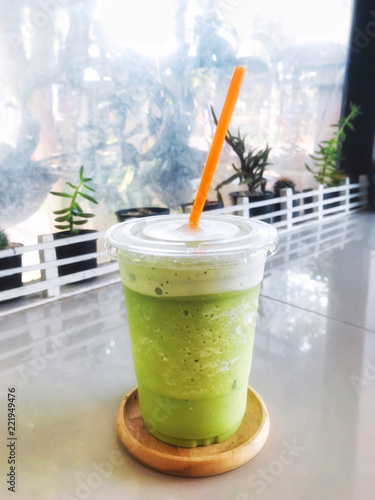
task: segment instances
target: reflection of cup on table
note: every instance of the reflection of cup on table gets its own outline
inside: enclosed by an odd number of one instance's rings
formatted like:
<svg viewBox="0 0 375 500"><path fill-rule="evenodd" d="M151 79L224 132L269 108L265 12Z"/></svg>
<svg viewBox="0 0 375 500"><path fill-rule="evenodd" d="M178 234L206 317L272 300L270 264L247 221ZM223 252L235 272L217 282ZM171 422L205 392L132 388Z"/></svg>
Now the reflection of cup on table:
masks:
<svg viewBox="0 0 375 500"><path fill-rule="evenodd" d="M189 447L223 441L234 433L240 425L246 408L247 387L251 361L259 291L267 255L276 251L277 231L269 225L246 218L220 215L202 215L199 226L196 230L187 226L188 218L183 215L171 215L126 222L110 228L106 236L106 250L117 258L124 287L133 355L138 387L141 413L147 429L156 437L171 444Z"/></svg>

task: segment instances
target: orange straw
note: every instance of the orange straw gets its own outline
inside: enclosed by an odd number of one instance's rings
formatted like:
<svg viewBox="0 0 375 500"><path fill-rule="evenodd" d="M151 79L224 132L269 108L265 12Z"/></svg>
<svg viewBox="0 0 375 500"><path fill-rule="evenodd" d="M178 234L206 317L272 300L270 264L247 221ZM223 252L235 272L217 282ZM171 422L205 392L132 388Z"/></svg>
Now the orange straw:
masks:
<svg viewBox="0 0 375 500"><path fill-rule="evenodd" d="M209 153L195 200L189 220L189 225L195 228L198 226L200 217L205 203L212 180L225 138L238 96L246 70L236 65L227 94Z"/></svg>

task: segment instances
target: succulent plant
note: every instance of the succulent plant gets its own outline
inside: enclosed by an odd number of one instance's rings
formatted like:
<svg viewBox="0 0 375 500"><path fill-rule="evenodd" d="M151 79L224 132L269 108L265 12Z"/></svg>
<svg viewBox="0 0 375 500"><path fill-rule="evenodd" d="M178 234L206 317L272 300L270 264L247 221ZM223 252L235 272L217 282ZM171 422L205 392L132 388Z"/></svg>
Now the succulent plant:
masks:
<svg viewBox="0 0 375 500"><path fill-rule="evenodd" d="M320 142L317 147L313 155L309 155L314 162L315 169L305 164L306 169L311 172L318 183L329 187L338 186L345 175L339 168L339 163L342 158L340 151L341 146L346 138L346 127L353 131L355 130L352 122L357 116L361 114L360 107L350 103L350 112L347 117L342 118L336 123L330 126L338 129L331 139Z"/></svg>
<svg viewBox="0 0 375 500"><path fill-rule="evenodd" d="M276 196L280 196L280 190L288 188L291 188L295 193L295 184L292 180L288 179L279 179L279 180L275 182L273 188L274 188L274 192Z"/></svg>
<svg viewBox="0 0 375 500"><path fill-rule="evenodd" d="M98 205L98 201L88 194L83 189L93 192L96 190L87 184L92 180L92 178L84 177L84 170L82 165L79 172L79 181L76 186L69 182L66 182L66 185L74 190L73 193L59 192L50 191L53 195L71 199L70 205L63 209L52 212L59 217L54 218L56 223L55 228L62 230L69 230L69 234L73 236L79 234L80 228L74 228L74 226L81 226L87 223L89 218L95 217L95 214L84 212L77 201L77 197L79 196Z"/></svg>
<svg viewBox="0 0 375 500"><path fill-rule="evenodd" d="M239 129L237 137L232 135L230 131L228 130L225 140L231 147L238 157L240 164L239 168L232 163L235 173L215 187L216 192L217 190L219 201L221 198L219 191L223 186L231 183L238 178L240 184L246 184L248 188L249 193L253 194L258 193L265 193L267 180L264 176L265 167L272 164L267 161L271 150L267 144L265 149L253 150L249 149L246 154L245 140L245 136L241 137ZM211 105L211 111L215 123L217 126L218 120Z"/></svg>

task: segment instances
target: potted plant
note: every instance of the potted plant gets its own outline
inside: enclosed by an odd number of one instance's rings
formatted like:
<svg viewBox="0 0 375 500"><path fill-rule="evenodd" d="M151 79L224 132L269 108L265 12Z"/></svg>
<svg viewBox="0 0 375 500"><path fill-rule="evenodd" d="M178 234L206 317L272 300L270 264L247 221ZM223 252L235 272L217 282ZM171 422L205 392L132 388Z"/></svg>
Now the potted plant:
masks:
<svg viewBox="0 0 375 500"><path fill-rule="evenodd" d="M309 155L314 163L313 169L307 164L305 164L306 169L313 174L315 180L326 187L330 187L339 186L346 177L345 173L340 170L339 165L342 158L341 153L341 146L346 138L346 134L345 130L348 128L353 131L355 130L352 122L360 113L360 107L350 103L350 111L347 117L344 117L330 127L338 129L329 140L320 141L313 155ZM324 193L324 199L329 199L339 196L338 192L332 193ZM338 203L334 203L325 206L325 208L331 208L338 205Z"/></svg>
<svg viewBox="0 0 375 500"><path fill-rule="evenodd" d="M4 291L20 287L22 286L22 273L16 273L4 277L0 277L0 291ZM22 255L13 255L6 257L0 257L0 271L16 268L22 267ZM18 243L10 243L7 235L4 230L0 228L0 251L8 249L13 249L22 245ZM0 302L9 302L7 300Z"/></svg>
<svg viewBox="0 0 375 500"><path fill-rule="evenodd" d="M222 208L224 207L224 204L219 193L218 194L218 200L211 200L213 201L206 200L203 209L203 211L209 211ZM194 200L190 203L185 203L180 205L180 207L183 213L190 213L192 209L195 200Z"/></svg>
<svg viewBox="0 0 375 500"><path fill-rule="evenodd" d="M146 217L160 215L167 215L170 213L170 209L165 207L141 207L139 208L132 208L119 210L115 212L116 217L117 215L118 222L122 222L129 219Z"/></svg>
<svg viewBox="0 0 375 500"><path fill-rule="evenodd" d="M274 191L275 197L281 197L281 190L288 188L292 189L293 194L300 192L295 189L295 184L292 180L285 178L281 178L275 182L273 187ZM293 200L292 207L298 207L300 204L300 200ZM281 210L281 204L275 204L273 210L276 211ZM273 218L273 222L277 222L281 221L281 216L277 216ZM300 212L294 211L293 214L293 218L298 217Z"/></svg>
<svg viewBox="0 0 375 500"><path fill-rule="evenodd" d="M274 193L266 190L266 186L267 180L264 176L264 172L267 166L272 164L268 160L271 149L267 144L266 148L258 150L250 149L246 154L245 140L246 136L241 137L240 128L236 137L231 134L229 129L225 139L239 158L240 166L238 167L232 162L232 166L236 173L216 186L215 190L219 193L220 189L225 185L229 184L238 179L240 185L246 185L247 191L239 191L230 193L233 204L238 204L242 198L242 203L262 201L274 198ZM272 210L270 205L256 208L249 209L249 216L255 216L270 213ZM211 110L216 126L218 122L212 106ZM269 222L268 218L265 222Z"/></svg>
<svg viewBox="0 0 375 500"><path fill-rule="evenodd" d="M79 172L79 179L76 185L66 181L66 186L70 188L73 192L60 192L50 191L53 195L69 199L70 203L66 208L52 212L58 216L54 219L57 224L54 226L62 232L52 234L55 240L57 240L74 236L92 233L96 230L85 230L80 227L85 225L90 218L94 217L94 213L84 212L78 201L80 197L98 205L98 201L86 192L96 192L89 184L92 178L84 177L84 169L82 165ZM95 253L97 248L96 239L82 242L73 243L56 247L56 255L57 259L62 259L86 254ZM58 275L62 276L83 271L97 267L97 262L95 258L79 262L58 266Z"/></svg>

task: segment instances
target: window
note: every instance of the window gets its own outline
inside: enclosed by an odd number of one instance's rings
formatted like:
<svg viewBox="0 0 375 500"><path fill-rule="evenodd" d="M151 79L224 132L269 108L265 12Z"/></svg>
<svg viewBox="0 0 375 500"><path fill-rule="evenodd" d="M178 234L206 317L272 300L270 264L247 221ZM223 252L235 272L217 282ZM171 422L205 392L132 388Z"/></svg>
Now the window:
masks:
<svg viewBox="0 0 375 500"><path fill-rule="evenodd" d="M240 128L250 147L272 146L272 165L268 172L270 184L280 176L292 178L300 190L312 186L313 179L303 166L316 144L330 133L330 125L339 118L352 12L352 0L318 0L308 3L297 0L276 1L214 0L140 0L136 2L109 0L92 2L61 0L37 1L26 0L19 2L2 2L0 8L0 201L0 224L9 230L13 240L26 244L34 243L38 234L53 232L53 210L60 208L60 201L48 194L51 189L61 190L65 180L73 180L81 164L94 179L100 204L91 226L103 230L114 221L114 210L134 206L165 205L172 207L191 200L200 177L214 130L209 104L220 112L234 66L243 64L247 72L231 127L234 133ZM215 185L227 176L235 159L225 146L214 178Z"/></svg>

